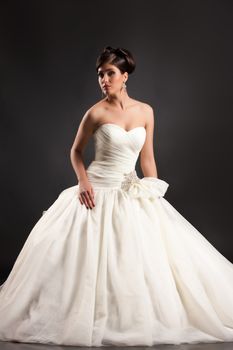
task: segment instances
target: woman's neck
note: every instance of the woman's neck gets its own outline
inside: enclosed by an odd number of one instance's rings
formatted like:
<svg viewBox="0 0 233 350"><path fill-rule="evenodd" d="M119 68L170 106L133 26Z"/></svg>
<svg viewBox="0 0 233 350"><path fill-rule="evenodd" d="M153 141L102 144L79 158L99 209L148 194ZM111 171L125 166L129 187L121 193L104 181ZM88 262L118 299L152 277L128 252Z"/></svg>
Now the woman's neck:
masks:
<svg viewBox="0 0 233 350"><path fill-rule="evenodd" d="M122 91L124 92L119 92L118 94L112 95L108 95L106 98L106 102L107 102L113 106L118 108L122 110L125 110L131 99L130 98L128 95L127 91Z"/></svg>

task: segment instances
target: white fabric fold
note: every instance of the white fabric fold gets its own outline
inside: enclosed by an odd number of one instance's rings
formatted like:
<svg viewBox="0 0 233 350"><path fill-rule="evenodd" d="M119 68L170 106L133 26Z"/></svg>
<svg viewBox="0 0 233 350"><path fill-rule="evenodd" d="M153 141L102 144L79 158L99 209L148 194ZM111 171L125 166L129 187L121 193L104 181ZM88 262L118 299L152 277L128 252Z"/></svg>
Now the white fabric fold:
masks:
<svg viewBox="0 0 233 350"><path fill-rule="evenodd" d="M134 198L138 198L140 197L144 198L153 199L164 196L168 188L169 184L165 181L155 177L144 177L138 181L132 180L129 187L127 191L130 196Z"/></svg>

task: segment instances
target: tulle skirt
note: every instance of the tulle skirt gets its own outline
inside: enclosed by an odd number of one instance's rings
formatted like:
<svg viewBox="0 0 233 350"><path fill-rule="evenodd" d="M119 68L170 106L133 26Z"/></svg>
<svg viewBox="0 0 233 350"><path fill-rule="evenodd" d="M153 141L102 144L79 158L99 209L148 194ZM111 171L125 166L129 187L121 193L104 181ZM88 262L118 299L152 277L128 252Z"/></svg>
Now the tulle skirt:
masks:
<svg viewBox="0 0 233 350"><path fill-rule="evenodd" d="M32 342L63 345L92 346L151 346L157 344L171 344L233 341L233 264L222 255L163 197L168 185L165 181L154 178L144 178L139 181L134 177L130 177L122 188L111 186L95 186L95 208L87 209L78 199L78 185L70 187L61 192L53 204L45 211L30 233L6 281L0 286L0 340L5 341Z"/></svg>

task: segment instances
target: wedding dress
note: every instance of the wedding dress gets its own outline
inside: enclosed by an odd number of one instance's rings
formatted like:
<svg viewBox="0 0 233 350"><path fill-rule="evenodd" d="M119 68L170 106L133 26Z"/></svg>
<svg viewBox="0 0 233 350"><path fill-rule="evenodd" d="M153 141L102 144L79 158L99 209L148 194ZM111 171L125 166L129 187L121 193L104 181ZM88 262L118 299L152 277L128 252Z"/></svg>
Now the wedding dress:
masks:
<svg viewBox="0 0 233 350"><path fill-rule="evenodd" d="M79 184L68 188L61 192L55 201L43 214L30 233L7 279L0 287L0 341L30 342L84 346L151 346L157 344L166 344L228 342L233 341L233 264L212 246L208 240L183 217L164 197L169 185L163 180L153 177L139 178L134 167L146 138L146 128L137 127L127 131L116 124L106 123L100 126L93 135L95 144L95 157L86 170L95 192L95 208L89 209L80 203L77 194Z"/></svg>

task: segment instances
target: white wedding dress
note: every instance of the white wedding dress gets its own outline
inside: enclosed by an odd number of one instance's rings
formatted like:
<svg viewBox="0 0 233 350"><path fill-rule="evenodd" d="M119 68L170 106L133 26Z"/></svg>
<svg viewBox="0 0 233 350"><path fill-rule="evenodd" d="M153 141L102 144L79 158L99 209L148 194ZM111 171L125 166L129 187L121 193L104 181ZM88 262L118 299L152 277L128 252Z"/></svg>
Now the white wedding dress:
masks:
<svg viewBox="0 0 233 350"><path fill-rule="evenodd" d="M163 180L152 177L138 178L135 168L136 162L145 140L147 130L143 127L137 127L127 131L115 124L107 123L101 125L94 134L95 148L95 158L87 168L87 173L94 189L96 206L90 210L80 203L77 193L79 184L62 191L52 205L45 211L30 233L7 279L0 287L0 341L32 342L65 345L90 346L149 346L157 344L166 344L228 342L233 341L233 264L228 260L163 197L169 185Z"/></svg>

